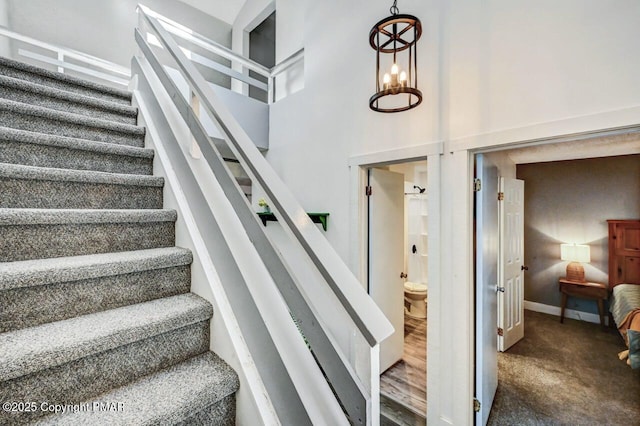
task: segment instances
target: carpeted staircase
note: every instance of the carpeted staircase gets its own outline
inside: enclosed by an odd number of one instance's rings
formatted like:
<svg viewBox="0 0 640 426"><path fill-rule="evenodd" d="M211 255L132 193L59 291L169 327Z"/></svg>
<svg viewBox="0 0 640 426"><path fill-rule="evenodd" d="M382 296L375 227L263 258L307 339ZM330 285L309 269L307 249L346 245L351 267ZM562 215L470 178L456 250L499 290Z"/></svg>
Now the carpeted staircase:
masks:
<svg viewBox="0 0 640 426"><path fill-rule="evenodd" d="M235 393L240 383L235 372L209 349L211 304L190 292L191 252L174 246L176 211L163 209L163 178L152 176L153 151L144 148L145 129L137 126L137 110L131 106L130 93L0 58L0 402L13 404L0 410L0 424L114 424L131 425L182 424L235 425ZM67 406L64 413L51 414L56 404Z"/></svg>

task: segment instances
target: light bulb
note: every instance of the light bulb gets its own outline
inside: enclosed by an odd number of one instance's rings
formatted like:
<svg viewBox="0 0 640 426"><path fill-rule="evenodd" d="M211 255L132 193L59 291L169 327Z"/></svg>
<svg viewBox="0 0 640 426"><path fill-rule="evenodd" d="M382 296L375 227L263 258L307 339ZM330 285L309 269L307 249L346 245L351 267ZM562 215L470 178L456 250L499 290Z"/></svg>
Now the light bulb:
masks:
<svg viewBox="0 0 640 426"><path fill-rule="evenodd" d="M400 72L399 81L402 83L406 82L407 78L407 75L405 71Z"/></svg>
<svg viewBox="0 0 640 426"><path fill-rule="evenodd" d="M391 68L391 74L396 75L398 74L399 70L398 65L394 63Z"/></svg>
<svg viewBox="0 0 640 426"><path fill-rule="evenodd" d="M390 83L391 79L390 75L387 73L385 73L383 77L383 83L386 84Z"/></svg>

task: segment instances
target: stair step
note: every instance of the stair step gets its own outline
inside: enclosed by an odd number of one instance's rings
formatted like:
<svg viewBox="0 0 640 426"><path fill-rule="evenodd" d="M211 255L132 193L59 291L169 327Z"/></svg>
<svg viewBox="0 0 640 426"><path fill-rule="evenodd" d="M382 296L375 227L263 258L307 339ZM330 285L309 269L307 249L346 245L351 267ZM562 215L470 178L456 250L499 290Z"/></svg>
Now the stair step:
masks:
<svg viewBox="0 0 640 426"><path fill-rule="evenodd" d="M240 385L236 373L223 361L210 351L212 305L190 291L192 254L189 250L175 247L176 211L163 209L164 178L152 176L154 151L144 148L145 128L137 125L137 109L131 106L132 93L0 57L0 401L37 402L37 410L17 412L0 411L0 424L172 424L235 425L235 393ZM84 404L85 410L51 415L44 406Z"/></svg>
<svg viewBox="0 0 640 426"><path fill-rule="evenodd" d="M27 81L0 75L0 98L72 113L122 123L135 125L137 121L137 108L127 105L58 89Z"/></svg>
<svg viewBox="0 0 640 426"><path fill-rule="evenodd" d="M22 130L0 127L0 163L8 163L44 167L83 170L90 170L114 173L151 175L153 171L154 150L141 148L53 135L49 135Z"/></svg>
<svg viewBox="0 0 640 426"><path fill-rule="evenodd" d="M85 80L60 73L47 70L17 61L2 57L0 57L0 75L2 75L43 85L87 96L95 97L122 104L130 105L132 96L127 90L119 89Z"/></svg>
<svg viewBox="0 0 640 426"><path fill-rule="evenodd" d="M59 209L16 209L0 208L0 262L12 262L33 259L41 259L149 249L153 248L174 246L175 242L175 222L178 214L172 210L119 210L97 209L89 210Z"/></svg>
<svg viewBox="0 0 640 426"><path fill-rule="evenodd" d="M193 259L190 250L174 247L80 256L0 263L0 307L0 333L70 318L188 292L190 288L190 265Z"/></svg>
<svg viewBox="0 0 640 426"><path fill-rule="evenodd" d="M0 334L0 401L45 401L52 404L72 404L87 400L205 352L209 349L209 321L212 315L212 307L207 301L191 293L187 293L56 322ZM38 412L34 413L0 413L0 425L8 422L20 424L47 413Z"/></svg>
<svg viewBox="0 0 640 426"><path fill-rule="evenodd" d="M0 163L0 193L4 195L0 199L0 208L39 208L62 209L162 209L164 180L160 177L50 168L28 166Z"/></svg>
<svg viewBox="0 0 640 426"><path fill-rule="evenodd" d="M46 134L51 134L123 145L139 147L144 147L145 127L115 122L47 108L4 99L0 99L0 122L2 126Z"/></svg>
<svg viewBox="0 0 640 426"><path fill-rule="evenodd" d="M191 293L175 296L96 313L7 333L0 334L0 381L5 381L64 364L75 360L186 326L210 319L213 313L211 305L205 300Z"/></svg>
<svg viewBox="0 0 640 426"><path fill-rule="evenodd" d="M56 425L65 426L94 424L109 425L151 425L202 424L222 426L235 426L235 393L239 387L239 381L235 372L215 354L209 352L186 361L126 386L100 396L99 401L110 402L121 402L122 411L113 411L92 409L94 401L87 402L91 408L77 413L49 416L41 420L40 425Z"/></svg>

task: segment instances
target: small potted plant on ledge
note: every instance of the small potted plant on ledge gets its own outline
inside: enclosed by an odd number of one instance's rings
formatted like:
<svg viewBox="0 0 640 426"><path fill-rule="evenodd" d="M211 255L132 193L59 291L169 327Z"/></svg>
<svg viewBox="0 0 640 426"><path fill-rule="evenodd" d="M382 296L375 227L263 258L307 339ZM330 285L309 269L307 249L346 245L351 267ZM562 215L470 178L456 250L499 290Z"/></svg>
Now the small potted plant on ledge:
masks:
<svg viewBox="0 0 640 426"><path fill-rule="evenodd" d="M268 204L264 198L262 198L258 201L258 205L263 208L263 212L266 213L271 213L271 210Z"/></svg>

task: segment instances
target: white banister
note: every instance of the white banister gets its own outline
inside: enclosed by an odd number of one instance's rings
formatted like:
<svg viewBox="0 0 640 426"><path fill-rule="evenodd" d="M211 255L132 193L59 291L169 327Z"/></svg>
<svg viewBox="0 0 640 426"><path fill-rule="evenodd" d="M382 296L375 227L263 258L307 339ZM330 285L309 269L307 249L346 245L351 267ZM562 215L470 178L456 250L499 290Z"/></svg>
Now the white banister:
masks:
<svg viewBox="0 0 640 426"><path fill-rule="evenodd" d="M124 77L129 78L131 74L129 69L124 67L97 57L71 49L38 40L18 33L10 30L4 26L0 26L0 35L34 46L56 53L56 55L61 54L65 57L71 58L87 64Z"/></svg>
<svg viewBox="0 0 640 426"><path fill-rule="evenodd" d="M138 5L138 9L143 11L145 15L152 17L158 20L168 32L208 51L229 60L235 61L247 68L265 77L270 76L270 70L262 65L245 57L240 55L228 48L164 16L157 13L143 5Z"/></svg>
<svg viewBox="0 0 640 426"><path fill-rule="evenodd" d="M182 52L176 42L166 34L164 28L154 22L154 18L149 16L147 20L166 46L196 94L200 97L201 104L214 119L232 149L236 151L237 158L262 186L280 217L288 226L322 274L371 346L378 344L393 332L392 326L363 288L350 270L334 249L312 222L305 211L259 151L233 116L223 104L194 66Z"/></svg>
<svg viewBox="0 0 640 426"><path fill-rule="evenodd" d="M201 48L212 54L216 55L235 64L238 64L247 69L253 71L267 79L267 84L255 79L235 70L231 67L224 65L190 51L183 47L179 47L192 61L208 67L224 74L232 78L267 92L268 96L268 103L275 103L275 86L277 77L295 65L301 63L304 59L304 48L297 51L270 69L252 60L240 55L228 48L168 18L153 11L146 6L139 4L138 11L149 17L156 19L167 32L185 41ZM157 40L149 41L155 45Z"/></svg>
<svg viewBox="0 0 640 426"><path fill-rule="evenodd" d="M289 372L298 392L309 412L317 411L321 400L313 402L313 393L304 387L305 368L312 369L320 368L351 424L378 424L379 361L378 354L380 343L393 332L392 326L324 236L311 221L307 214L275 172L224 102L199 72L190 53L181 47L172 35L178 32L183 36L202 41L183 27L170 32L167 22L147 13L148 9L140 5L139 10L147 35L136 29L136 40L143 56L168 94L201 150L203 158L219 184L277 288L306 340L317 364L294 363ZM294 255L285 259L284 254L267 235L247 200L228 170L217 147L206 133L192 106L196 104L193 98L198 98L198 104L214 122L227 146L254 183L261 187L291 243L290 250ZM147 40L152 40L164 51L161 58L173 61L194 96L189 101L178 95L179 89ZM325 325L337 314L346 318L344 326L353 331L352 348L341 346ZM302 49L268 72L269 102L273 100L275 77L300 61L303 56ZM334 301L330 308L314 305L314 297L326 291ZM299 281L310 274L319 278L320 288L312 288ZM290 359L286 345L277 344L282 360ZM275 332L279 324L270 323L269 327ZM286 263L292 259L296 267Z"/></svg>
<svg viewBox="0 0 640 426"><path fill-rule="evenodd" d="M58 72L63 73L65 69L76 71L80 73L98 78L102 80L112 82L126 87L129 83L129 80L116 77L99 71L66 62L63 60L58 60L26 50L18 49L19 55L41 62L56 66L58 67ZM61 52L58 57L64 57Z"/></svg>

